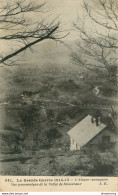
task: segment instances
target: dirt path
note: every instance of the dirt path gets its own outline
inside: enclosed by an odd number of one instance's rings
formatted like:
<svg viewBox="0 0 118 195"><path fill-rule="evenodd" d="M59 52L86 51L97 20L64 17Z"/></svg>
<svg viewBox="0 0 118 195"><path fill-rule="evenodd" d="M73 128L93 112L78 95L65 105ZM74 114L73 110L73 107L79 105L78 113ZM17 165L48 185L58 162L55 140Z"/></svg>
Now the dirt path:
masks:
<svg viewBox="0 0 118 195"><path fill-rule="evenodd" d="M112 97L107 97L100 94L100 89L99 88L101 87L97 86L95 88L95 95L99 98L106 100L109 100L114 102L118 102L118 98Z"/></svg>

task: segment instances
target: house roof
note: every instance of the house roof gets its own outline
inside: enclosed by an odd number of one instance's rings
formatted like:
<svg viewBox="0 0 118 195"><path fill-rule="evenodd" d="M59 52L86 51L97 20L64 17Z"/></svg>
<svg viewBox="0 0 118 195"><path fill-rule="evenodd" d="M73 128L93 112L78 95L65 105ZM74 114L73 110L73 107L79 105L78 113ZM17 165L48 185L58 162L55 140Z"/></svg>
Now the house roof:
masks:
<svg viewBox="0 0 118 195"><path fill-rule="evenodd" d="M92 123L91 121L91 117L93 116L88 115L69 131L67 133L71 138L75 140L77 144L81 147L85 145L86 144L98 134L107 126L105 124L101 123L97 126L96 127L96 122Z"/></svg>

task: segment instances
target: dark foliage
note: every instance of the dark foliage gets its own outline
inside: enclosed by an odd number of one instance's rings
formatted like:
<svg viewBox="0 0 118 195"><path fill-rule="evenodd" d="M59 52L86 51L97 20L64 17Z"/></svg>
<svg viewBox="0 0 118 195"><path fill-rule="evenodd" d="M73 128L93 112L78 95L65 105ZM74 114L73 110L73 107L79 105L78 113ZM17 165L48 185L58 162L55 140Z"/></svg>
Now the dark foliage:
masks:
<svg viewBox="0 0 118 195"><path fill-rule="evenodd" d="M48 140L52 140L60 138L62 135L58 130L54 128L55 129L51 129L46 133Z"/></svg>

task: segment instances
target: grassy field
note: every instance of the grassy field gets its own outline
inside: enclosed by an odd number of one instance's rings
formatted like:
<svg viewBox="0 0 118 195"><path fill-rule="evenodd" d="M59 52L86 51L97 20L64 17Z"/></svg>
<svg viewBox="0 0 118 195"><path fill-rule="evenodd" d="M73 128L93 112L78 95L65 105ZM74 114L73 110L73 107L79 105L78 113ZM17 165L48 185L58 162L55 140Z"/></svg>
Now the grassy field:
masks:
<svg viewBox="0 0 118 195"><path fill-rule="evenodd" d="M5 121L3 125L4 133L0 131L1 137L1 141L0 148L1 153L0 161L2 168L1 174L4 175L89 175L91 170L95 169L95 164L92 157L87 154L76 152L69 152L69 139L67 132L83 118L89 114L93 115L97 112L102 113L103 117L107 117L111 112L111 107L112 103L111 100L105 100L96 96L95 91L95 86L102 86L104 92L108 83L104 78L96 78L96 75L86 72L76 71L73 67L73 69L61 67L56 69L55 67L38 71L30 69L23 70L21 69L15 72L10 80L13 85L6 91L5 101L8 103L3 106L5 117ZM117 174L113 173L114 169L109 163L108 168L113 171L107 173L108 175ZM26 94L22 95L23 91L27 91L31 92L30 96ZM114 163L116 163L116 159L111 156L111 159L114 159ZM108 84L112 89L112 84ZM114 96L116 89L114 86ZM109 97L113 96L109 93ZM99 156L100 162L102 161ZM101 165L103 169L103 164L101 164Z"/></svg>

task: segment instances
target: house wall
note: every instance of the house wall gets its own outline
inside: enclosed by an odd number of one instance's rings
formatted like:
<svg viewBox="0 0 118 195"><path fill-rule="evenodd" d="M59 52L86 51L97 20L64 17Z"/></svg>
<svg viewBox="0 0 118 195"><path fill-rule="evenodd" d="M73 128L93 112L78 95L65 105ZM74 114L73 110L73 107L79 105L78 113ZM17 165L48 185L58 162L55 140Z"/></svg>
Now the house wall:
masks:
<svg viewBox="0 0 118 195"><path fill-rule="evenodd" d="M80 146L77 144L75 140L70 137L70 149L71 151L76 150L80 150Z"/></svg>
<svg viewBox="0 0 118 195"><path fill-rule="evenodd" d="M95 149L102 148L104 149L103 136L110 136L110 145L112 146L108 146L112 148L111 149L115 146L117 138L117 136L115 132L111 129L106 128L97 135L85 145L86 149L88 148L89 149L93 149L91 148ZM71 151L75 150L79 150L81 149L79 145L75 142L75 140L70 137L70 149Z"/></svg>
<svg viewBox="0 0 118 195"><path fill-rule="evenodd" d="M103 141L103 136L110 136L110 140L111 148L116 142L116 140L117 136L115 132L112 131L114 130L106 129L104 130L95 137L87 144L86 145L86 149L88 147L95 148L93 149L98 148L104 148L104 144L105 144Z"/></svg>

